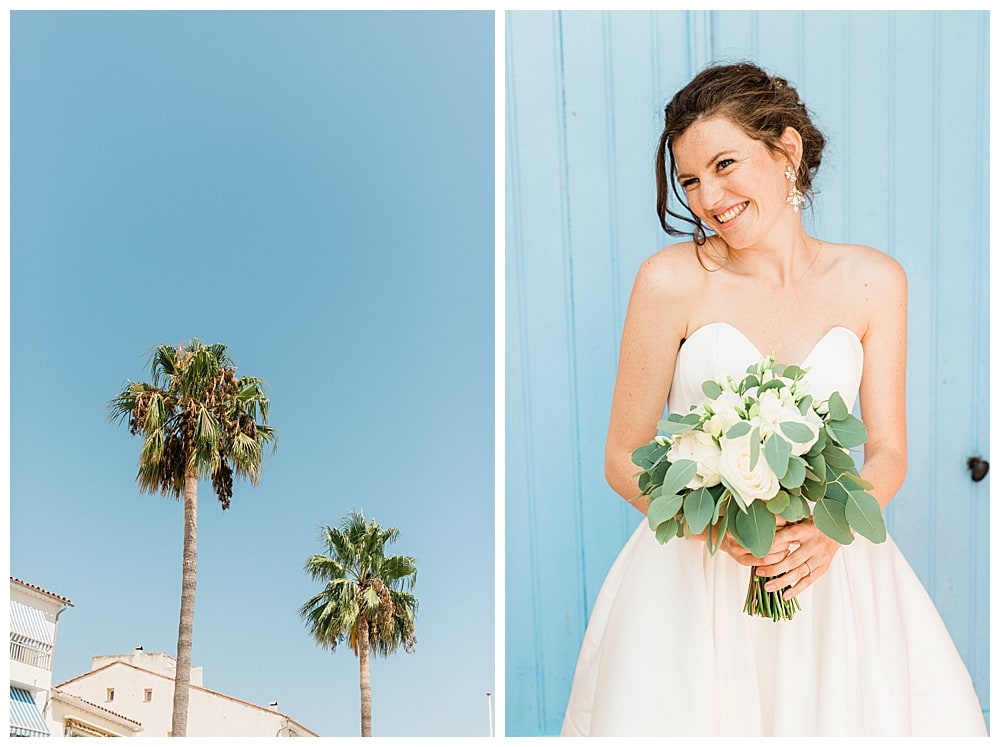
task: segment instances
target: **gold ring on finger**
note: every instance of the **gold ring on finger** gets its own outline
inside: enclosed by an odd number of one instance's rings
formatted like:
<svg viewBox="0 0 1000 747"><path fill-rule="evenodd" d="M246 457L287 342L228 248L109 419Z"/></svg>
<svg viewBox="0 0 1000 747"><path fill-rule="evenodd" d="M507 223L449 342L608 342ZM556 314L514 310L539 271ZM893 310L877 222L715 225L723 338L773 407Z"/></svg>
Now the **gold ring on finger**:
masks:
<svg viewBox="0 0 1000 747"><path fill-rule="evenodd" d="M811 577L813 574L813 570L808 562L809 561L804 561L804 562L808 569L808 572L807 577Z"/></svg>

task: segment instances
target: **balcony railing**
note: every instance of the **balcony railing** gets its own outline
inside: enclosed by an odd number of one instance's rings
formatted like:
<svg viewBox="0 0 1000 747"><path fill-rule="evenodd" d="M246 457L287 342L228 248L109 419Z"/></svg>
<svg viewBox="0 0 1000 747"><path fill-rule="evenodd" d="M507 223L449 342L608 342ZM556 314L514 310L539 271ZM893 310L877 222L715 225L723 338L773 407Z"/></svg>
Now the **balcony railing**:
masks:
<svg viewBox="0 0 1000 747"><path fill-rule="evenodd" d="M10 659L32 666L51 671L52 667L52 650L47 644L21 639L16 639L12 633L10 645Z"/></svg>

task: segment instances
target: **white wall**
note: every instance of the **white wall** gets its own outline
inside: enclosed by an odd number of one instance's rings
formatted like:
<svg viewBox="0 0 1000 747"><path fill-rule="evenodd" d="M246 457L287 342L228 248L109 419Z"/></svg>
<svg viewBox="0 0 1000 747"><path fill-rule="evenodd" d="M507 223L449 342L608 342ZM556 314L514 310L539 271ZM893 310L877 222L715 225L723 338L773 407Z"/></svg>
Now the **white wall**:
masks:
<svg viewBox="0 0 1000 747"><path fill-rule="evenodd" d="M167 677L132 666L123 662L115 662L62 684L60 689L101 705L142 723L143 729L137 736L144 737L164 737L169 735L171 724L173 681ZM268 737L283 736L290 720L279 712L198 687L191 687L187 735L201 737L247 736ZM298 736L315 736L304 727L297 726ZM145 702L145 689L152 689L152 701ZM109 701L106 696L108 688L114 688L114 699Z"/></svg>

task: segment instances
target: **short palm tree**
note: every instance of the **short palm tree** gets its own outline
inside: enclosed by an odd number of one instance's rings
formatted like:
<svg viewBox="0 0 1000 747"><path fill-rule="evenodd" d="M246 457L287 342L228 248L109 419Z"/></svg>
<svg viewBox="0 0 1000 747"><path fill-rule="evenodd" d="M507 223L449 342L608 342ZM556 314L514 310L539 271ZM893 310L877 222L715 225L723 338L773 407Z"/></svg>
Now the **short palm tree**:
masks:
<svg viewBox="0 0 1000 747"><path fill-rule="evenodd" d="M392 528L382 529L374 519L366 522L363 513L351 512L342 522L341 528L321 527L321 538L327 553L313 555L306 562L305 569L313 579L322 581L325 587L300 607L300 614L306 621L312 636L319 645L335 650L337 645L346 641L359 659L361 702L361 729L363 737L371 736L371 695L370 654L389 656L401 646L410 654L415 646L414 623L418 605L416 597L410 592L416 580L416 560L411 556L385 555L385 546L398 538L398 529Z"/></svg>
<svg viewBox="0 0 1000 747"><path fill-rule="evenodd" d="M206 345L195 339L175 347L163 345L156 348L151 359L151 382L127 382L116 396L106 404L111 422L127 422L131 434L143 436L137 479L141 493L160 493L184 500L184 521L182 585L171 736L186 736L187 726L197 564L197 492L199 477L211 478L214 491L224 510L230 506L234 474L257 484L261 473L263 445L275 443L276 431L266 424L269 405L261 379L238 376L225 344Z"/></svg>

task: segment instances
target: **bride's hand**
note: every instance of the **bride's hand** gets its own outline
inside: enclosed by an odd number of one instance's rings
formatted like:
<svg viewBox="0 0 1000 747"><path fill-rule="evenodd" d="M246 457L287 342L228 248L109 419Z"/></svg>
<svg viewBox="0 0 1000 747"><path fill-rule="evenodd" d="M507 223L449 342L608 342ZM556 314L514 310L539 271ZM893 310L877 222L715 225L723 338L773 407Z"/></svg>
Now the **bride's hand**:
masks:
<svg viewBox="0 0 1000 747"><path fill-rule="evenodd" d="M771 551L767 557L756 563L758 576L775 577L764 586L767 591L775 591L789 586L782 597L791 600L810 586L829 569L831 563L841 545L817 529L810 518L800 522L783 526L777 529Z"/></svg>
<svg viewBox="0 0 1000 747"><path fill-rule="evenodd" d="M720 550L724 551L740 564L748 566L770 566L784 559L788 554L788 542L783 542L779 537L777 531L768 554L761 558L754 555L736 541L732 534L727 531L720 546ZM777 515L776 524L779 529L788 523L781 517Z"/></svg>
<svg viewBox="0 0 1000 747"><path fill-rule="evenodd" d="M761 558L754 555L736 541L732 534L727 531L723 539L719 549L729 555L740 564L747 566L758 566L762 564L769 566L782 560L787 556L787 550L785 546L778 546L777 541L773 544L767 555Z"/></svg>

